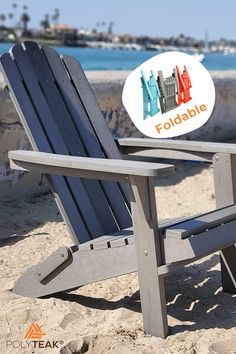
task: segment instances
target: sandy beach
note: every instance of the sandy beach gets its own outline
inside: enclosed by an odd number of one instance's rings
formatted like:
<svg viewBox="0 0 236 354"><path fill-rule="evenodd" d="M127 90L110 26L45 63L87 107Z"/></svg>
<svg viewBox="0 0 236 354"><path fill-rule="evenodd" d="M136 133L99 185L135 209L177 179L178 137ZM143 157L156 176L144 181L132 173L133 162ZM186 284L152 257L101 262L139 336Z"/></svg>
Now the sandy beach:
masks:
<svg viewBox="0 0 236 354"><path fill-rule="evenodd" d="M1 268L0 291L0 353L6 354L47 353L59 353L63 354L80 353L98 354L107 353L112 354L145 353L168 354L172 353L197 354L236 354L236 310L235 303L236 295L222 293L220 278L219 255L215 254L186 267L180 271L173 273L166 278L167 309L171 335L165 340L145 335L142 330L142 322L137 274L135 273L85 286L70 292L66 292L42 299L30 299L13 294L11 290L16 279L29 267L41 261L62 245L71 245L72 242L67 229L58 211L51 193L15 202L1 202L0 207L1 218L0 231L0 260ZM185 165L178 163L175 175L157 181L156 194L159 215L160 219L191 215L214 209L215 203L212 170L208 165L200 163L189 163ZM35 320L46 334L45 339L59 341L60 349L31 349L6 347L7 341L22 341L29 326Z"/></svg>

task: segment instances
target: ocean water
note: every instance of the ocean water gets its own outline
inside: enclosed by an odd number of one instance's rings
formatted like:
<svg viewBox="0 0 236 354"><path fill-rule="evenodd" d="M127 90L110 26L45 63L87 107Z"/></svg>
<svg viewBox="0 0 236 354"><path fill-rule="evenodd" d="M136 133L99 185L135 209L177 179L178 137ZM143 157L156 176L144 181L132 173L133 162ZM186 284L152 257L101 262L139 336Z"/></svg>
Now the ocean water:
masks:
<svg viewBox="0 0 236 354"><path fill-rule="evenodd" d="M100 49L83 48L65 47L54 47L59 53L72 56L79 60L84 70L133 70L139 65L146 60L159 53L158 52L150 51L132 51L122 50ZM205 58L202 64L209 70L236 70L236 55L230 54L231 55L217 54L205 54ZM0 43L0 54L7 52L11 48L12 44L6 43Z"/></svg>

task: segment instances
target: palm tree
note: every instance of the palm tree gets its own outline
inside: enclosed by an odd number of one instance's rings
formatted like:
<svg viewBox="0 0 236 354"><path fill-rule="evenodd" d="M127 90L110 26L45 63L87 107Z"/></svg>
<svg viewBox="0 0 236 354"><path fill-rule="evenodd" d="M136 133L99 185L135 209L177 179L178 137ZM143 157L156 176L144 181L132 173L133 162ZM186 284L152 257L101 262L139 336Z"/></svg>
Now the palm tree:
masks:
<svg viewBox="0 0 236 354"><path fill-rule="evenodd" d="M110 22L108 26L108 34L112 35L113 34L113 30L114 22Z"/></svg>
<svg viewBox="0 0 236 354"><path fill-rule="evenodd" d="M28 23L30 20L30 19L29 15L25 12L23 13L22 14L20 20L22 22L23 28L23 35L27 35L28 31Z"/></svg>
<svg viewBox="0 0 236 354"><path fill-rule="evenodd" d="M10 23L10 27L12 27L12 20L14 16L13 13L8 13L9 23Z"/></svg>
<svg viewBox="0 0 236 354"><path fill-rule="evenodd" d="M13 14L14 18L16 18L17 12L17 7L18 7L17 3L13 3L12 6L13 10ZM16 28L17 27L17 23L15 23Z"/></svg>
<svg viewBox="0 0 236 354"><path fill-rule="evenodd" d="M106 22L104 21L102 21L101 26L103 27L103 31L104 33L104 29L106 25Z"/></svg>
<svg viewBox="0 0 236 354"><path fill-rule="evenodd" d="M45 14L45 16L44 20L41 21L40 24L44 30L45 30L50 27L49 15L47 14Z"/></svg>
<svg viewBox="0 0 236 354"><path fill-rule="evenodd" d="M52 16L52 20L55 25L59 24L58 23L58 22L60 15L60 10L57 8L54 9L54 14Z"/></svg>
<svg viewBox="0 0 236 354"><path fill-rule="evenodd" d="M4 14L0 14L0 21L2 26L4 26L4 23L6 19L6 15Z"/></svg>

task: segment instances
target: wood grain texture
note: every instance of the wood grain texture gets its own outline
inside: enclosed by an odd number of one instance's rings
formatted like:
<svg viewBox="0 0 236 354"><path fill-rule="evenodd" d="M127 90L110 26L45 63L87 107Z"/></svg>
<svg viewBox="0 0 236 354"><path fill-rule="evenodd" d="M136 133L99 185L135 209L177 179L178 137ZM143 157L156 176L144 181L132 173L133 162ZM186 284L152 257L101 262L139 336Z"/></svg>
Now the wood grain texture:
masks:
<svg viewBox="0 0 236 354"><path fill-rule="evenodd" d="M63 61L57 53L51 48L44 46L41 50L45 55L58 88L64 100L72 122L77 132L77 139L80 140L84 147L84 152L83 156L90 156L96 158L105 158L104 150L95 129L93 128L79 92L75 87L74 80L78 80L78 76L80 76L80 71L76 72L72 79L72 75L65 66ZM100 181L105 196L120 228L124 228L132 224L129 210L129 204L125 205L125 200L118 184L106 181ZM89 191L94 195L93 201L95 208L99 210L99 219L106 223L109 221L105 213L101 210L101 196L100 199L98 193L94 193L89 187ZM102 116L101 111L97 104L97 124L99 124L99 118L105 120ZM91 89L88 83L88 87L86 97L91 96ZM71 154L76 156L76 150ZM93 104L93 98L92 96L91 104ZM95 199L97 194L97 201ZM107 133L111 136L110 132ZM114 140L113 143L115 145Z"/></svg>
<svg viewBox="0 0 236 354"><path fill-rule="evenodd" d="M224 224L225 223L232 221L236 219L236 204L231 206L214 211L206 213L202 215L177 224L165 230L165 235L168 236L180 238L184 239L189 237L195 234L198 234L205 231Z"/></svg>
<svg viewBox="0 0 236 354"><path fill-rule="evenodd" d="M112 173L120 175L147 176L161 176L169 173L173 173L174 169L173 165L153 163L143 162L108 159L102 159L86 157L69 156L65 155L54 154L32 151L17 150L15 151L10 151L8 155L10 159L20 166L20 164L24 170L24 162L38 165L45 166L45 169L50 166L55 168L59 167L70 170L77 170L79 175L81 171L85 171L90 172L92 177L93 172L97 172Z"/></svg>
<svg viewBox="0 0 236 354"><path fill-rule="evenodd" d="M154 189L154 181L153 177L139 177L131 177L132 196L131 203L135 238L135 242L140 290L140 294L143 318L144 326L144 331L152 335L164 338L168 335L168 330L165 295L164 284L164 278L158 274L158 266L163 265L163 260L161 246L161 236L158 229L156 205Z"/></svg>
<svg viewBox="0 0 236 354"><path fill-rule="evenodd" d="M144 147L157 148L178 150L191 151L206 152L215 154L216 153L227 153L236 154L236 144L208 142L197 141L181 140L162 139L140 138L119 138L117 140L120 146L131 146Z"/></svg>

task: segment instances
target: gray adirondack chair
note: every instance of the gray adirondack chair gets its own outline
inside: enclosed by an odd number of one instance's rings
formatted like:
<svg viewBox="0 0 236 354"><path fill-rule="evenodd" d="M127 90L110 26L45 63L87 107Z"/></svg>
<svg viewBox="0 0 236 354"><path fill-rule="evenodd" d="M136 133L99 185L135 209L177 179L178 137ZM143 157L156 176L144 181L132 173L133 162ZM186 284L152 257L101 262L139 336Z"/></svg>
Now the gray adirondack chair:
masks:
<svg viewBox="0 0 236 354"><path fill-rule="evenodd" d="M24 296L39 297L75 288L90 283L131 272L138 271L144 328L147 333L164 338L168 333L164 280L166 274L213 252L221 249L223 287L225 291L235 292L236 278L236 251L234 245L236 241L236 208L235 204L236 190L236 145L184 141L126 138L114 141L105 123L104 119L79 62L69 56L60 57L52 48L40 47L35 43L27 42L21 45L14 46L10 52L0 56L0 66L9 92L35 151L15 151L9 152L12 168L25 171L36 171L46 175L59 208L74 240L74 246L61 248L40 264L29 269L17 282L13 291ZM217 210L206 214L180 221L173 221L167 224L158 224L154 187L154 179L161 175L173 172L173 165L121 160L124 154L131 156L170 158L213 162L216 190Z"/></svg>
<svg viewBox="0 0 236 354"><path fill-rule="evenodd" d="M160 88L160 92L161 94L160 99L161 113L165 113L172 110L178 106L176 98L176 96L179 92L179 86L177 73L175 67L173 70L173 74L169 77L165 78L163 77L163 73L162 71L158 71L158 76L157 80Z"/></svg>

